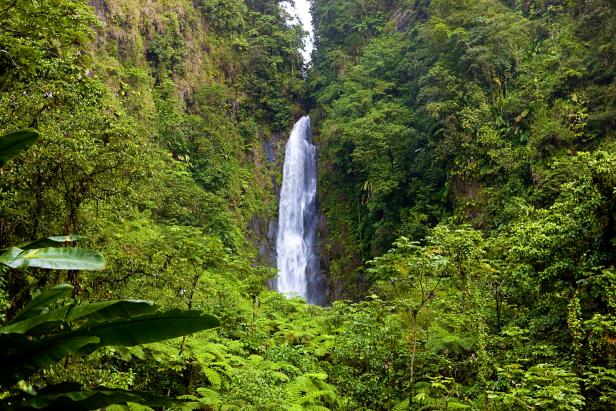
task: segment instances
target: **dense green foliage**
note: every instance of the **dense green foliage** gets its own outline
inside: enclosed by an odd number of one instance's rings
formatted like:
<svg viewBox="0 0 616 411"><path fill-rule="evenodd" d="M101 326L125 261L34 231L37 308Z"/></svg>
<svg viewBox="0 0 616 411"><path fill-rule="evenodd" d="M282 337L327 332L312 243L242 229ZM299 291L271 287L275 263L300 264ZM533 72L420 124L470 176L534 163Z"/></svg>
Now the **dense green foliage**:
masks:
<svg viewBox="0 0 616 411"><path fill-rule="evenodd" d="M372 293L404 320L410 340L411 361L394 369L412 385L398 381L391 391L399 408L428 409L471 408L490 409L609 409L613 406L616 315L614 300L616 228L614 218L616 96L615 46L616 8L612 1L500 1L496 0L370 1L351 0L332 2L316 0L313 7L318 46L310 78L321 145L320 185L322 210L328 222L329 240L322 249L329 257L334 292L358 299ZM351 394L363 406L379 409L388 408L387 384L374 382L372 387L382 396Z"/></svg>
<svg viewBox="0 0 616 411"><path fill-rule="evenodd" d="M134 300L113 301L85 304L55 304L59 301L72 295L73 289L70 285L60 285L40 293L6 325L0 328L0 338L3 348L2 357L3 369L0 375L0 384L9 387L56 363L68 355L86 355L106 346L133 346L172 338L218 326L217 318L192 310L171 310L161 313L151 302ZM66 392L66 387L46 387L45 394L39 395L35 392L24 393L5 399L2 403L3 408L18 409L25 407L74 409L76 402L81 408L90 409L129 401L156 405L160 404L137 394L111 390L97 390L89 392L84 390ZM101 393L103 398L97 398Z"/></svg>
<svg viewBox="0 0 616 411"><path fill-rule="evenodd" d="M13 407L87 409L116 404L122 409L169 408L228 410L610 410L616 402L616 150L616 6L612 0L565 1L521 0L313 0L317 47L310 69L300 59L301 28L291 25L278 0L5 0L0 3L0 313L4 367L0 377L0 402ZM322 258L328 270L331 307L318 307L268 291L267 282L276 274L256 252L276 211L276 188L280 183L279 155L286 132L304 105L310 107L319 153ZM217 325L218 317L218 328L167 341L158 341ZM74 240L79 248L61 246Z"/></svg>
<svg viewBox="0 0 616 411"><path fill-rule="evenodd" d="M11 321L37 291L62 282L71 282L75 301L106 301L110 298L145 298L155 300L166 310L185 308L216 312L232 331L233 342L241 333L244 315L273 272L253 266L256 235L245 234L256 215L271 219L276 210L274 184L279 173L265 161L263 141L289 127L297 108L294 102L302 90L302 65L298 50L302 31L286 24L287 16L276 1L168 1L164 2L60 0L46 1L0 1L0 126L2 150L0 177L1 318ZM73 381L76 388L99 389L90 400L76 391L57 400L103 401L110 393L103 388L178 395L188 393L182 386L184 369L192 364L193 353L187 357L191 337L184 342L168 342L165 351L140 350L141 354L99 350L87 358L68 357L62 364L47 367L16 387L25 391L59 395L44 387ZM78 246L100 251L107 258L105 271L81 271L87 258L100 269L100 254L80 248L44 248L50 244L33 243L38 237L59 235L78 240ZM24 127L36 128L42 137L26 152L8 159L32 144ZM322 375L304 377L293 383L321 385ZM14 394L15 387L2 383L3 397ZM147 376L162 365L160 382ZM69 271L47 271L39 268L73 268ZM123 401L140 398L125 395Z"/></svg>

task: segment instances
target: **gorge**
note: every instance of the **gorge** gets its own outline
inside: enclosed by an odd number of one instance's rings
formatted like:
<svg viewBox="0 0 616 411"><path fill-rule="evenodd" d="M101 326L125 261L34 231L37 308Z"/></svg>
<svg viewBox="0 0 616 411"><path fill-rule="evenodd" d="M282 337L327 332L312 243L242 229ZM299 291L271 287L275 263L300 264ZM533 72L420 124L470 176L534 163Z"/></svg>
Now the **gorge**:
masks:
<svg viewBox="0 0 616 411"><path fill-rule="evenodd" d="M0 409L95 409L115 404L124 409L415 411L471 410L484 411L612 411L616 398L616 7L614 0L296 0L296 13L314 21L313 52L305 37L307 19L292 19L287 0L0 0L0 347Z"/></svg>

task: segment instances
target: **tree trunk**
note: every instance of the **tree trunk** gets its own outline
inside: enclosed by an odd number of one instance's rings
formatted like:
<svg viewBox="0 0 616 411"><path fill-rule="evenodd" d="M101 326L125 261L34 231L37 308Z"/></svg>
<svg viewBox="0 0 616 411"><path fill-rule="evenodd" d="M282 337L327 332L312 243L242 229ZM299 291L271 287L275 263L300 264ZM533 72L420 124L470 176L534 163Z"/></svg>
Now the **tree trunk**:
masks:
<svg viewBox="0 0 616 411"><path fill-rule="evenodd" d="M417 313L413 313L413 343L412 347L410 368L409 377L409 387L408 406L408 410L411 411L412 409L414 393L414 369L416 352L417 342Z"/></svg>

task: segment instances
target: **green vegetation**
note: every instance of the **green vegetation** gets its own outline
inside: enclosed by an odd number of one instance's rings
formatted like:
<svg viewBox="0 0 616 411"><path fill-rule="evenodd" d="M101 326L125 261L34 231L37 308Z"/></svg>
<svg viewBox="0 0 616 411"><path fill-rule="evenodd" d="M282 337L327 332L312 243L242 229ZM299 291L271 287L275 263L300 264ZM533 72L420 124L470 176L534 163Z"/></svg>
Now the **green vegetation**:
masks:
<svg viewBox="0 0 616 411"><path fill-rule="evenodd" d="M394 312L388 316L403 320L398 332L405 334L408 348L391 348L405 359L372 384L374 391L365 396L357 394L358 380L344 386L359 408L384 409L609 409L613 406L616 315L613 297L616 272L614 191L616 164L614 144L616 74L614 70L616 13L614 2L520 1L316 1L314 7L318 47L310 80L321 149L320 179L321 205L328 222L329 242L323 247L330 261L330 274L337 294L360 300L371 294ZM380 375L375 368L368 375Z"/></svg>
<svg viewBox="0 0 616 411"><path fill-rule="evenodd" d="M301 28L289 24L278 0L0 0L0 339L1 343L0 408L14 409L391 410L611 410L616 402L616 148L616 7L612 0L564 1L523 0L315 0L312 7L317 41L312 67L304 66L300 58ZM310 109L319 153L320 206L324 217L321 250L329 276L330 307L319 307L269 291L266 284L276 273L256 251L276 213L276 187L280 182L280 164L268 163L270 145L279 150L295 116Z"/></svg>

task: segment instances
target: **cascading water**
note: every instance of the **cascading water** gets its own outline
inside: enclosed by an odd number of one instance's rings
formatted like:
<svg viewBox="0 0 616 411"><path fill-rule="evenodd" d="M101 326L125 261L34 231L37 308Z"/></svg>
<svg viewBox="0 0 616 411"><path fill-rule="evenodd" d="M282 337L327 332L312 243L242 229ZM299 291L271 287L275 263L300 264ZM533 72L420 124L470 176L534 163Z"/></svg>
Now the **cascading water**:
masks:
<svg viewBox="0 0 616 411"><path fill-rule="evenodd" d="M309 115L300 119L294 126L286 146L283 173L283 182L280 196L278 232L276 246L278 275L275 286L282 294L303 296L309 303L322 305L324 301L324 283L316 250L316 239L318 218L316 196L316 149L312 141Z"/></svg>

